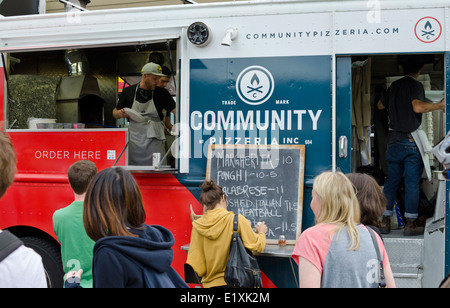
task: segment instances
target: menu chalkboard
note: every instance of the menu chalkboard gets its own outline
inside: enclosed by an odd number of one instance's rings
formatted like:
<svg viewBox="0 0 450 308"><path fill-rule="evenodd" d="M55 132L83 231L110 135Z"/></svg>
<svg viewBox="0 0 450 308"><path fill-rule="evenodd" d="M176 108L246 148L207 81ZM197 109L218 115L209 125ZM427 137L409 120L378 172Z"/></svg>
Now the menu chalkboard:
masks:
<svg viewBox="0 0 450 308"><path fill-rule="evenodd" d="M222 188L228 199L228 210L244 215L252 224L264 221L268 227L267 243L278 243L279 235L285 235L288 244L294 244L301 231L303 197L305 145L209 145L206 178L214 180Z"/></svg>

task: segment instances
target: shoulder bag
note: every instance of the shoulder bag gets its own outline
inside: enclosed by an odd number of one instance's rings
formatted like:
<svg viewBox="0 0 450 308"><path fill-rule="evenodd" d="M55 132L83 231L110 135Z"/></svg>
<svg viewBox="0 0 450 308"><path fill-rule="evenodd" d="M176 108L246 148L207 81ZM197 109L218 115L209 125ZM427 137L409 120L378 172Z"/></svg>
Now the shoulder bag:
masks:
<svg viewBox="0 0 450 308"><path fill-rule="evenodd" d="M246 249L243 244L238 232L238 214L235 214L233 225L233 232L230 249L229 259L226 266L224 279L228 286L232 288L262 288L262 278L258 263L255 257L250 250Z"/></svg>
<svg viewBox="0 0 450 308"><path fill-rule="evenodd" d="M386 288L386 284L383 267L383 263L380 255L380 251L378 245L377 240L375 236L374 232L370 227L366 226L371 236L377 255L379 266L379 288Z"/></svg>

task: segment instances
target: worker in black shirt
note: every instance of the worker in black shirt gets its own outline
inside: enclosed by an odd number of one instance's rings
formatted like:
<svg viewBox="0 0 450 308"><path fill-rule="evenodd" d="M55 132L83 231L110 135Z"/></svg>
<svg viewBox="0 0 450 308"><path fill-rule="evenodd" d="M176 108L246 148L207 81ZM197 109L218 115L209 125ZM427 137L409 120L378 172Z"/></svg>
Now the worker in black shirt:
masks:
<svg viewBox="0 0 450 308"><path fill-rule="evenodd" d="M166 114L169 116L171 112L175 114L175 103L169 93L164 89L157 87L158 82L161 76L163 76L161 65L154 63L147 63L142 69L142 78L140 82L135 85L125 88L119 98L118 104L113 111L114 118L130 118L129 164L145 166L153 164L153 153L160 153L161 158L165 155L165 150L164 115L163 110L166 110ZM132 116L126 112L125 108L131 109Z"/></svg>
<svg viewBox="0 0 450 308"><path fill-rule="evenodd" d="M165 66L161 66L162 68L162 74L165 76L161 76L157 84L157 87L161 88L167 91L169 90L165 87L167 87L170 81L172 76L172 72L169 68ZM170 133L172 131L173 125L170 121L170 115L168 111L165 118L165 125L166 133ZM170 98L173 102L174 105L175 103L171 95ZM168 99L169 101L169 96L165 96L167 101Z"/></svg>
<svg viewBox="0 0 450 308"><path fill-rule="evenodd" d="M386 153L386 160L388 167L388 172L383 191L387 199L387 210L383 213L381 233L386 234L390 232L390 218L393 213L394 202L404 174L405 178L405 211L406 225L404 231L406 236L423 234L424 228L416 225L416 220L418 216L419 196L419 186L424 167L421 155L417 146L414 134L421 124L423 113L439 110L445 111L445 98L438 103L427 102L423 85L417 79L423 67L424 62L421 56L411 55L403 58L402 64L405 76L392 84L377 105L378 109L387 109L389 120L388 145Z"/></svg>

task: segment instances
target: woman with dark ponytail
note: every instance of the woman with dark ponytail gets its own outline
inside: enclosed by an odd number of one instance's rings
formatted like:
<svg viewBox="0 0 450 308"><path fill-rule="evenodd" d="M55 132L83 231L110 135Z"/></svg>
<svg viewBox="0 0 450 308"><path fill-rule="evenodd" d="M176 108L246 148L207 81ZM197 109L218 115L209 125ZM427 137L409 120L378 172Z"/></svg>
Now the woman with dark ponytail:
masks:
<svg viewBox="0 0 450 308"><path fill-rule="evenodd" d="M225 287L224 273L228 258L233 230L233 225L234 213L227 210L227 198L221 187L216 184L213 180L207 180L201 186L202 190L200 200L204 208L204 215L193 221L193 225L187 262L202 279L203 286L207 288L212 287ZM265 248L267 227L263 221L261 225L255 225L256 233L253 230L249 221L243 216L239 214L239 220L238 231L245 247L253 251L260 252Z"/></svg>

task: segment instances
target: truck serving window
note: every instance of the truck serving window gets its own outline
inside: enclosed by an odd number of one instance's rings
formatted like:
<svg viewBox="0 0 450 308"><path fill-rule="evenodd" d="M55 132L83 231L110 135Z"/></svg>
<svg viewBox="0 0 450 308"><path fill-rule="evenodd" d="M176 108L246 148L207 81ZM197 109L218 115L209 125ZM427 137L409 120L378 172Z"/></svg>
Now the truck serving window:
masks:
<svg viewBox="0 0 450 308"><path fill-rule="evenodd" d="M8 84L8 97L5 101L5 129L17 132L58 132L63 133L81 129L93 131L113 131L119 129L128 129L126 144L122 151L113 156L116 166L124 166L130 170L141 171L163 170L172 171L176 170L177 164L169 150L175 138L172 127L177 121L176 58L176 40L140 45L121 46L11 53L5 55ZM150 160L133 160L133 152L136 148L134 129L147 130L146 126L158 127L158 146L149 146L152 153L148 153ZM142 70L148 62L158 63L155 67L158 75L148 89L144 84ZM117 116L114 110L127 110L126 115ZM137 118L143 122L136 125Z"/></svg>

